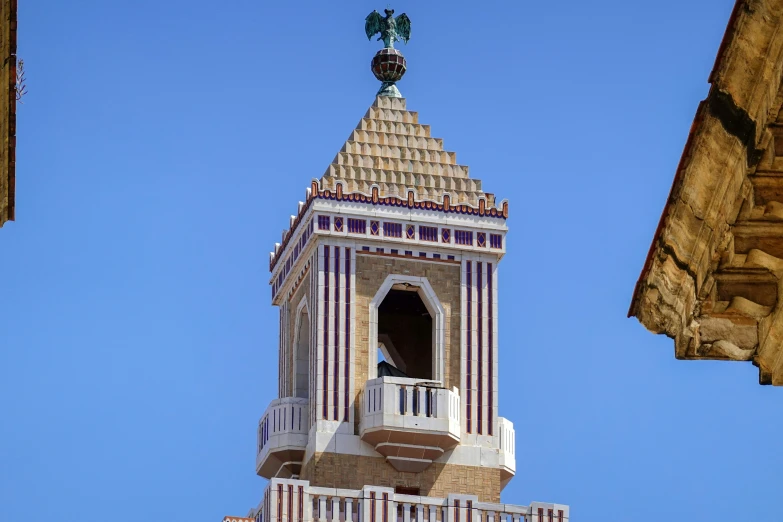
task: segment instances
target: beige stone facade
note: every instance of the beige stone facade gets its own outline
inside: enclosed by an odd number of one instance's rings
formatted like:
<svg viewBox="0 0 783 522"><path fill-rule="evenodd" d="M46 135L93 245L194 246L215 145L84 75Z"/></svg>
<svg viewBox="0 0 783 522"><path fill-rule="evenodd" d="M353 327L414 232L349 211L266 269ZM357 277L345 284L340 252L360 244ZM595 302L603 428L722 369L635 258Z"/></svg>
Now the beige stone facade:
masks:
<svg viewBox="0 0 783 522"><path fill-rule="evenodd" d="M354 361L356 398L355 404L356 434L358 430L360 397L367 379L369 355L369 305L372 300L389 274L401 274L427 278L438 296L446 312L445 361L445 379L444 386L448 388L460 386L460 299L461 277L459 264L451 262L422 262L399 257L372 255L362 255L357 252L356 275L357 286L356 293L357 356Z"/></svg>
<svg viewBox="0 0 783 522"><path fill-rule="evenodd" d="M759 383L783 385L783 309L780 290L783 279L783 87L783 0L738 0L731 18L710 79L710 93L699 107L671 191L633 297L629 316L636 316L647 329L673 337L677 359L749 360L759 368Z"/></svg>
<svg viewBox="0 0 783 522"><path fill-rule="evenodd" d="M438 463L433 464L422 473L409 473L399 472L382 458L338 454L334 453L317 454L304 466L301 478L316 486L359 489L366 485L370 485L395 488L400 487L418 489L423 496L436 497L446 497L450 494L477 495L481 502L500 502L500 471L496 469Z"/></svg>

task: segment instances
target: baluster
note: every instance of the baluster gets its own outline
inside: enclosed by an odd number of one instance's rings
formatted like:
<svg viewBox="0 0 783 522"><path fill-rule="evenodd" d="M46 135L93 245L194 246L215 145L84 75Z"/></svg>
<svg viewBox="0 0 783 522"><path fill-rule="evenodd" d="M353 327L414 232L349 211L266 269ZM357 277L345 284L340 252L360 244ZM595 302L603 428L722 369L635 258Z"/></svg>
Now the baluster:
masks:
<svg viewBox="0 0 783 522"><path fill-rule="evenodd" d="M424 522L423 515L423 505L419 503L420 504L417 504L415 508L416 512L415 521L418 522Z"/></svg>
<svg viewBox="0 0 783 522"><path fill-rule="evenodd" d="M492 511L487 511L485 514L486 522L495 522L495 513Z"/></svg>
<svg viewBox="0 0 783 522"><path fill-rule="evenodd" d="M332 497L331 502L332 500L332 507L331 520L334 522L340 522L340 497Z"/></svg>
<svg viewBox="0 0 783 522"><path fill-rule="evenodd" d="M318 520L321 522L326 522L327 518L326 507L327 497L322 495L318 497Z"/></svg>
<svg viewBox="0 0 783 522"><path fill-rule="evenodd" d="M283 485L281 490L278 490L279 501L277 501L279 508L277 515L277 522L290 522L288 511L287 487Z"/></svg>
<svg viewBox="0 0 783 522"><path fill-rule="evenodd" d="M403 503L403 521L401 522L410 522L410 512L411 504L409 503Z"/></svg>
<svg viewBox="0 0 783 522"><path fill-rule="evenodd" d="M345 501L345 522L353 522L353 499L351 498L346 498Z"/></svg>
<svg viewBox="0 0 783 522"><path fill-rule="evenodd" d="M278 492L276 487L269 487L268 492L269 518L268 518L270 522L277 522L281 520L281 513L278 512Z"/></svg>
<svg viewBox="0 0 783 522"><path fill-rule="evenodd" d="M358 522L370 522L375 519L376 515L372 512L373 508L373 501L371 498L371 493L364 488L361 493L360 501L359 520Z"/></svg>
<svg viewBox="0 0 783 522"><path fill-rule="evenodd" d="M433 416L450 418L452 417L451 413L453 409L451 402L451 395L445 392L445 390L437 390L434 403L434 411Z"/></svg>

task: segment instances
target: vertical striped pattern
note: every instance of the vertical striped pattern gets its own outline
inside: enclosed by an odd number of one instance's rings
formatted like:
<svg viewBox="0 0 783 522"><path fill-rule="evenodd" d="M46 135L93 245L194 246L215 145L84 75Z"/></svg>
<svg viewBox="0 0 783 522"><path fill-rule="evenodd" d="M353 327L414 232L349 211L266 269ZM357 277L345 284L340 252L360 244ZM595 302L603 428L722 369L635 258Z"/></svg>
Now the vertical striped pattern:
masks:
<svg viewBox="0 0 783 522"><path fill-rule="evenodd" d="M483 342L483 325L484 321L483 312L483 263L477 262L477 314L478 334L477 338L478 364L477 378L478 382L477 389L477 434L483 434L483 405L484 377L483 372L484 366L483 355L484 357Z"/></svg>
<svg viewBox="0 0 783 522"><path fill-rule="evenodd" d="M494 310L495 296L493 288L494 275L493 270L493 265L487 262L488 310L488 384L489 388L488 399L488 413L487 417L488 423L488 434L493 436L493 416L495 387L494 378L494 333L495 329L494 316Z"/></svg>
<svg viewBox="0 0 783 522"><path fill-rule="evenodd" d="M283 490L283 486L282 484L278 484L278 488L277 509L277 519L280 520L282 519L282 512Z"/></svg>
<svg viewBox="0 0 783 522"><path fill-rule="evenodd" d="M299 496L298 501L298 515L297 522L304 522L303 512L304 502L304 486L298 486L298 492Z"/></svg>
<svg viewBox="0 0 783 522"><path fill-rule="evenodd" d="M329 371L329 292L330 269L329 267L330 255L330 246L324 246L324 289L323 302L324 306L323 359L323 392L322 419L328 419L328 389L329 381L328 377Z"/></svg>
<svg viewBox="0 0 783 522"><path fill-rule="evenodd" d="M289 484L288 487L288 507L287 518L289 522L293 522L293 495L294 497L293 485ZM282 520L282 517L279 517L279 520Z"/></svg>
<svg viewBox="0 0 783 522"><path fill-rule="evenodd" d="M279 319L279 343L278 366L279 375L278 382L278 398L283 398L283 371L282 366L284 358L283 356L284 330L283 325L284 309L284 305L285 304L281 305L279 310L280 314Z"/></svg>
<svg viewBox="0 0 783 522"><path fill-rule="evenodd" d="M284 357L283 368L283 396L289 396L293 395L289 385L290 380L289 376L289 372L291 365L291 360L293 356L292 342L290 334L291 326L290 321L291 317L291 304L290 301L285 303L284 328L284 338L283 353Z"/></svg>
<svg viewBox="0 0 783 522"><path fill-rule="evenodd" d="M280 337L279 357L278 361L279 365L279 397L282 398L288 396L288 386L289 378L288 374L289 364L289 358L291 355L289 348L289 328L290 302L284 301L280 307Z"/></svg>
<svg viewBox="0 0 783 522"><path fill-rule="evenodd" d="M317 400L314 422L320 420L351 422L352 416L351 409L353 405L351 376L353 372L352 363L353 337L353 311L352 306L355 283L352 279L355 266L353 249L332 245L328 246L324 245L321 253L316 302L319 307L315 314L315 331L317 360L312 367L314 396Z"/></svg>
<svg viewBox="0 0 783 522"><path fill-rule="evenodd" d="M341 285L340 272L340 248L335 246L334 253L335 258L334 261L334 365L333 388L333 420L338 420L339 390L341 379L340 381L339 348L340 344L339 340L340 332L340 289Z"/></svg>
<svg viewBox="0 0 783 522"><path fill-rule="evenodd" d="M497 337L495 288L497 284L494 264L489 262L464 259L463 264L463 282L462 307L464 335L462 372L463 376L464 427L465 433L493 436L495 430L496 416L494 410L497 402L496 387L496 370L495 366L497 357L496 342Z"/></svg>
<svg viewBox="0 0 783 522"><path fill-rule="evenodd" d="M472 278L472 262L467 260L466 273L467 295L467 355L466 406L466 415L467 433L472 433L472 398L473 390L472 383L473 379L472 370L473 321L472 316L472 301L473 297Z"/></svg>
<svg viewBox="0 0 783 522"><path fill-rule="evenodd" d="M318 260L318 253L317 249L311 261L310 282L311 282L310 293L310 312L309 316L310 324L310 380L309 384L310 414L310 424L314 425L316 420L317 412L317 356L318 314L319 307L318 302L319 267Z"/></svg>
<svg viewBox="0 0 783 522"><path fill-rule="evenodd" d="M345 287L345 305L344 356L345 365L344 376L344 383L345 387L344 394L344 402L343 421L348 423L349 419L350 387L350 383L352 382L350 370L351 322L351 304L352 300L351 291L351 249L346 247L345 256L345 278L346 282Z"/></svg>
<svg viewBox="0 0 783 522"><path fill-rule="evenodd" d="M269 512L271 508L271 486L268 486L264 498L264 511L267 515L267 520L270 520L269 513Z"/></svg>

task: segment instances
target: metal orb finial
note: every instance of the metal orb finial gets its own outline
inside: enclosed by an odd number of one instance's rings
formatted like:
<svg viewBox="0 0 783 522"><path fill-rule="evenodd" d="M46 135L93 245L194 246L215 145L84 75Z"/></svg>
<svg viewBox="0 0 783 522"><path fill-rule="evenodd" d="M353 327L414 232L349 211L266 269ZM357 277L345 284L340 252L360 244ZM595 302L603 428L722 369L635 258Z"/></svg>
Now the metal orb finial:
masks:
<svg viewBox="0 0 783 522"><path fill-rule="evenodd" d="M402 97L395 84L402 78L405 73L407 66L405 59L401 52L394 48L394 41L402 41L407 43L410 38L411 22L405 13L393 18L394 9L386 8L384 17L375 10L367 16L365 22L365 31L369 40L376 34L381 34L377 40L384 42L384 48L377 52L371 63L371 69L376 78L383 83L377 95L395 97Z"/></svg>

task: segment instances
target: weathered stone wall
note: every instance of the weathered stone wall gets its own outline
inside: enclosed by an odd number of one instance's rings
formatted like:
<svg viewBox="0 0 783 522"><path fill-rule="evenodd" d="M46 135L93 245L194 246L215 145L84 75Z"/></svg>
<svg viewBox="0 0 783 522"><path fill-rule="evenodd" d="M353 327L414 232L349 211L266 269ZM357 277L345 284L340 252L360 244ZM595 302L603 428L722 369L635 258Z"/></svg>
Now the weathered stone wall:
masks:
<svg viewBox="0 0 783 522"><path fill-rule="evenodd" d="M718 263L729 227L735 220L742 202L743 184L747 168L740 141L725 130L719 120L709 114L705 106L700 109L702 121L697 131L691 138L690 161L683 172L683 181L679 189L673 192L668 209L667 226L662 229L656 243L656 249L648 275L640 287L637 316L647 328L657 333L665 333L675 339L676 355L684 358L695 351L691 343L695 333L689 329L697 310L698 296L709 292L710 275ZM724 197L722 204L716 204L713 199L717 193Z"/></svg>
<svg viewBox="0 0 783 522"><path fill-rule="evenodd" d="M737 3L710 79L711 87L708 97L700 104L654 241L635 291L629 315L635 315L650 331L666 334L674 339L677 358L750 360L760 368L760 383L783 384L783 317L780 290L783 279L783 227L777 226L783 219L783 123L781 119L783 63L783 0L742 0Z"/></svg>
<svg viewBox="0 0 783 522"><path fill-rule="evenodd" d="M358 434L360 398L368 375L369 347L369 305L388 275L393 274L401 274L427 278L445 310L445 373L444 384L446 388L460 387L460 325L461 268L459 264L444 262L424 262L401 258L356 253L356 304L355 308L356 326L356 356L354 360L355 382L355 409L356 429Z"/></svg>
<svg viewBox="0 0 783 522"><path fill-rule="evenodd" d="M752 138L755 144L759 142L764 131L765 124L777 114L777 109L772 110L778 94L781 77L781 55L783 51L783 34L781 34L781 16L783 16L783 0L745 0L739 2L735 16L727 30L724 44L709 80L713 87L731 96L734 104L756 124L755 134Z"/></svg>
<svg viewBox="0 0 783 522"><path fill-rule="evenodd" d="M330 453L317 453L303 466L301 478L310 481L313 486L340 488L359 489L366 485L389 487L405 486L419 488L421 495L444 498L451 493L477 495L482 502L500 502L501 472L496 468L485 468L439 463L434 463L421 473L407 473L397 471L382 458Z"/></svg>

